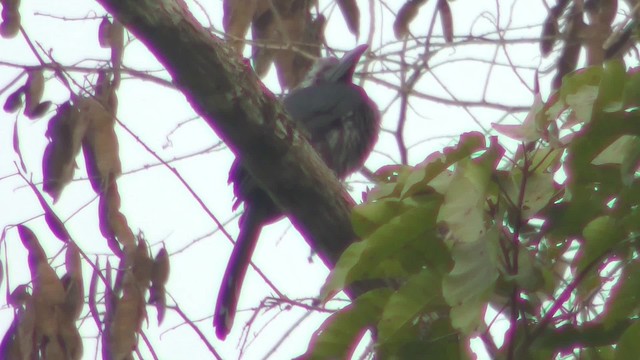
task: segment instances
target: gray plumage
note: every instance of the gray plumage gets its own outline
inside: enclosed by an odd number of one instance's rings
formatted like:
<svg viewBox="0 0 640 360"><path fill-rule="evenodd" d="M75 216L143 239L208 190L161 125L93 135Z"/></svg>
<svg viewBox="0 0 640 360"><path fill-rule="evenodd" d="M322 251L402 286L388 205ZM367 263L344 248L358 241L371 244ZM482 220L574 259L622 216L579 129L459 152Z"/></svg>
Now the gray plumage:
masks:
<svg viewBox="0 0 640 360"><path fill-rule="evenodd" d="M299 87L293 90L283 101L285 108L291 116L310 136L309 142L341 180L361 167L376 143L380 125L380 115L376 106L362 88L352 83L352 76L359 59L366 49L367 45L361 45L345 55L341 60L334 58L325 58L317 61ZM218 296L214 318L217 338L225 339L232 326L243 281L262 226L282 217L282 213L266 192L259 187L257 183L243 166L241 160L237 159L231 167L229 179L234 185L234 192L238 200L234 205L234 209L243 201L245 210L240 220L240 232L226 269Z"/></svg>

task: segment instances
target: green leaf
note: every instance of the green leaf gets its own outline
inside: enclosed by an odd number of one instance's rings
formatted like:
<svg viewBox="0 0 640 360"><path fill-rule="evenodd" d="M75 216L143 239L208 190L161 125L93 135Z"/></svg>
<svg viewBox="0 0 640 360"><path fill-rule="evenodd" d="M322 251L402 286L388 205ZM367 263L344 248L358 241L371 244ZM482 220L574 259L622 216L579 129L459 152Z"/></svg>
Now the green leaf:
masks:
<svg viewBox="0 0 640 360"><path fill-rule="evenodd" d="M583 247L583 254L578 263L579 272L593 262L597 260L611 250L618 242L624 238L624 234L620 231L621 227L617 223L615 219L609 216L600 216L587 224L583 231L584 242Z"/></svg>
<svg viewBox="0 0 640 360"><path fill-rule="evenodd" d="M373 202L381 199L390 198L398 198L401 190L403 189L405 181L413 169L413 167L402 165L389 165L381 168L373 175L377 180L377 184L376 187L367 193L367 202Z"/></svg>
<svg viewBox="0 0 640 360"><path fill-rule="evenodd" d="M516 275L505 275L505 278L514 282L522 289L531 292L535 292L542 288L545 284L544 276L541 268L536 262L535 255L531 252L525 249L518 254L518 271Z"/></svg>
<svg viewBox="0 0 640 360"><path fill-rule="evenodd" d="M398 199L388 198L363 204L356 206L352 211L351 216L351 220L354 231L359 237L365 237L375 230L381 225L386 223L392 218L404 210L405 206Z"/></svg>
<svg viewBox="0 0 640 360"><path fill-rule="evenodd" d="M587 348L582 351L580 355L581 359L588 360L613 360L615 356L615 349L610 346L602 346L604 347L591 348Z"/></svg>
<svg viewBox="0 0 640 360"><path fill-rule="evenodd" d="M476 358L469 355L465 340L456 330L452 328L448 318L435 316L430 318L422 318L408 329L402 329L402 333L390 340L378 345L376 348L379 359L392 359L396 360L415 359L424 359L427 353L429 360L464 360Z"/></svg>
<svg viewBox="0 0 640 360"><path fill-rule="evenodd" d="M578 196L574 196L571 201L563 200L561 203L555 204L541 213L545 220L545 228L547 233L550 238L551 246L555 245L569 237L581 235L585 225L602 212L602 203L585 194L579 193Z"/></svg>
<svg viewBox="0 0 640 360"><path fill-rule="evenodd" d="M596 110L600 111L611 112L623 110L623 103L622 99L625 81L627 77L624 63L620 60L613 60L605 63L596 104Z"/></svg>
<svg viewBox="0 0 640 360"><path fill-rule="evenodd" d="M378 334L381 343L391 340L401 328L407 327L411 326L418 316L428 308L432 308L436 305L442 305L443 301L441 291L441 278L437 276L432 272L427 270L423 270L417 274L411 276L403 286L390 297L384 309L382 317L378 326Z"/></svg>
<svg viewBox="0 0 640 360"><path fill-rule="evenodd" d="M562 99L566 99L566 97L577 93L583 88L589 86L599 86L602 76L603 68L599 66L595 66L577 70L564 77L562 83L560 90L560 95Z"/></svg>
<svg viewBox="0 0 640 360"><path fill-rule="evenodd" d="M622 135L614 141L603 150L592 160L592 164L596 165L611 164L621 164L623 160L624 155L629 152L631 148L638 145L634 140L638 138L630 135Z"/></svg>
<svg viewBox="0 0 640 360"><path fill-rule="evenodd" d="M556 184L553 179L553 174L547 173L534 172L527 175L522 205L521 211L523 219L530 219L542 209L548 205L550 201L556 193ZM516 206L518 204L520 197L522 174L519 172L508 178L509 180L505 185L506 194Z"/></svg>
<svg viewBox="0 0 640 360"><path fill-rule="evenodd" d="M498 132L511 138L519 141L530 142L536 141L540 139L545 129L541 125L540 120L545 120L544 117L539 116L544 109L544 104L540 93L535 93L534 101L527 115L521 124L511 125L513 124L505 124L493 123L492 126Z"/></svg>
<svg viewBox="0 0 640 360"><path fill-rule="evenodd" d="M562 113L569 107L571 109L570 116L581 122L586 122L590 121L593 108L593 104L597 97L603 71L602 67L596 66L575 71L563 78L562 84L558 92L552 95L545 106L545 113L549 120L553 121L559 118Z"/></svg>
<svg viewBox="0 0 640 360"><path fill-rule="evenodd" d="M599 176L601 167L595 167L592 163L596 156L601 153L623 135L627 134L632 135L640 135L640 116L635 113L612 113L605 116L597 116L591 123L584 127L577 133L575 138L569 146L566 161L570 186L578 182L585 182L585 179L593 178ZM620 178L619 173L616 177Z"/></svg>
<svg viewBox="0 0 640 360"><path fill-rule="evenodd" d="M627 329L621 337L617 349L615 359L618 360L622 360L637 359L640 352L640 322L636 322Z"/></svg>
<svg viewBox="0 0 640 360"><path fill-rule="evenodd" d="M397 259L401 264L403 259L399 255L414 253L416 247L428 246L430 242L437 242L435 233L436 215L440 205L441 197L432 195L404 199L397 208L397 213L387 222L379 226L366 237L348 247L338 261L321 290L321 298L326 299L356 280L378 278L386 272L380 265L391 259ZM443 260L446 256L439 255Z"/></svg>
<svg viewBox="0 0 640 360"><path fill-rule="evenodd" d="M450 174L445 170L452 165L464 159L468 158L474 153L484 148L485 142L485 138L480 132L469 132L461 135L457 146L447 147L442 151L430 154L421 164L417 165L405 181L403 189L401 193L401 197L410 197L424 192L426 187L431 187L440 193L444 193L450 179Z"/></svg>
<svg viewBox="0 0 640 360"><path fill-rule="evenodd" d="M636 68L630 70L629 73L630 74L625 84L624 88L623 101L625 109L634 108L640 106L640 68L636 67Z"/></svg>
<svg viewBox="0 0 640 360"><path fill-rule="evenodd" d="M454 239L462 241L475 241L484 234L485 230L484 217L484 210L487 188L489 184L490 174L486 167L478 165L471 161L459 162L453 178L446 192L444 201L438 216L438 221L442 221L446 223Z"/></svg>
<svg viewBox="0 0 640 360"><path fill-rule="evenodd" d="M591 117L593 110L593 105L598 97L598 93L602 79L603 69L599 66L594 66L578 70L565 77L562 81L562 85L560 88L560 97L563 102L572 109L572 117L579 122L587 122L591 121Z"/></svg>
<svg viewBox="0 0 640 360"><path fill-rule="evenodd" d="M624 267L623 272L615 286L612 290L605 308L605 317L603 321L607 327L611 327L615 324L632 316L636 316L640 307L640 263L635 261L628 264Z"/></svg>
<svg viewBox="0 0 640 360"><path fill-rule="evenodd" d="M392 293L390 289L377 289L368 292L360 296L351 304L331 315L320 327L313 336L306 354L302 357L305 359L340 359L349 358L349 354L353 349L355 344L361 337L366 329L375 325L380 319L384 306Z"/></svg>
<svg viewBox="0 0 640 360"><path fill-rule="evenodd" d="M583 276L578 284L576 289L577 299L576 301L579 302L588 301L589 298L600 291L602 291L603 283L603 278L599 275L597 271L589 271ZM575 267L571 268L575 270Z"/></svg>
<svg viewBox="0 0 640 360"><path fill-rule="evenodd" d="M443 279L443 294L446 301L451 307L451 317L453 326L466 334L470 334L480 330L484 325L482 316L487 302L495 286L499 273L499 263L498 258L500 251L498 245L498 231L494 226L484 236L473 242L457 242L451 249L454 262L454 267L448 275Z"/></svg>
<svg viewBox="0 0 640 360"><path fill-rule="evenodd" d="M347 277L352 268L356 266L360 260L364 251L368 246L368 243L363 240L361 241L355 242L346 249L340 257L339 261L329 275L325 283L321 289L319 298L323 301L327 301L341 290L347 285Z"/></svg>
<svg viewBox="0 0 640 360"><path fill-rule="evenodd" d="M616 344L621 335L627 330L630 324L629 322L619 324L614 328L607 328L600 323L588 322L590 323L578 325L566 323L557 327L546 329L535 341L531 348L530 353L536 354L546 349L554 352L563 351L570 349L581 349L573 354L579 354L579 359L613 359L610 344ZM554 358L548 355L547 359Z"/></svg>
<svg viewBox="0 0 640 360"><path fill-rule="evenodd" d="M621 166L621 173L622 181L626 186L630 186L635 178L635 174L640 164L640 140L636 135L629 141L629 145L626 152L623 153L623 158Z"/></svg>
<svg viewBox="0 0 640 360"><path fill-rule="evenodd" d="M573 109L573 114L577 122L583 123L587 123L591 121L592 117L594 104L598 96L599 90L599 86L584 86L579 88L576 93L568 94L565 101L568 106Z"/></svg>
<svg viewBox="0 0 640 360"><path fill-rule="evenodd" d="M541 147L531 154L528 154L529 158L528 160L531 165L531 169L536 172L544 173L549 172L553 173L562 165L560 160L564 152L562 149L553 148L549 146L544 146L546 147ZM521 166L523 163L522 159L518 157L518 162Z"/></svg>

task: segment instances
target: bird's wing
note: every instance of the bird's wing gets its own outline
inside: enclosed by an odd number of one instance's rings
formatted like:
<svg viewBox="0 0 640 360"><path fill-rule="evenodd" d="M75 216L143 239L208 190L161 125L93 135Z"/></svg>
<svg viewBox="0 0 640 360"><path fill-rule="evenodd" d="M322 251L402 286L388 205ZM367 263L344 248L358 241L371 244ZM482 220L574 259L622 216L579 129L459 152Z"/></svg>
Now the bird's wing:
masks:
<svg viewBox="0 0 640 360"><path fill-rule="evenodd" d="M365 90L355 85L343 83L321 83L311 87L299 89L294 91L285 98L284 103L286 109L295 121L301 124L311 134L318 135L326 132L340 125L341 120L355 109L361 106L364 101L362 96Z"/></svg>

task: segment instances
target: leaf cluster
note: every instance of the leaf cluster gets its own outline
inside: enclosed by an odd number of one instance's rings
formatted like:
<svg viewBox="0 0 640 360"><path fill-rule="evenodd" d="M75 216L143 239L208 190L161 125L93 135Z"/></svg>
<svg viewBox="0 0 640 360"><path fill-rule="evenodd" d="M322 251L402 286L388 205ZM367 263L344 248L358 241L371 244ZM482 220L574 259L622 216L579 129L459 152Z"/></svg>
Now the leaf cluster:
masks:
<svg viewBox="0 0 640 360"><path fill-rule="evenodd" d="M112 51L111 61L117 69L110 74L105 71L99 71L92 93L72 94L69 100L58 106L54 115L49 118L46 136L49 141L42 156L43 178L43 190L50 195L55 203L74 176L77 156L83 152L91 187L99 197L98 216L100 230L119 262L118 267L113 270L108 260L105 269L100 269L98 260L92 261L78 247L60 219L33 183L20 173L35 195L44 211L44 218L52 233L64 243L66 273L59 278L40 242L32 230L23 224L16 227L21 240L28 253L28 262L31 275L31 283L17 286L8 297L8 302L14 309L14 321L0 344L0 359L81 359L83 351L79 319L85 304L100 333L104 359L128 359L136 349L143 322L147 317L146 304L154 305L158 312L158 323L162 322L166 311L166 285L169 274L169 255L163 247L153 259L144 238L134 235L120 209L121 201L116 179L122 173L118 142L115 130L117 106L116 90L119 82L119 67L123 52L124 30L121 24L104 19L100 27L99 38L104 47L110 47ZM24 114L30 119L43 117L52 103L48 101L41 102L45 85L44 69L38 68L27 69L28 81L5 99L4 110L13 113L25 104ZM94 268L85 300L81 255ZM22 173L28 171L23 160L17 130L20 119L16 119L14 129L14 149L20 160ZM7 232L3 232L0 242L5 241Z"/></svg>
<svg viewBox="0 0 640 360"><path fill-rule="evenodd" d="M636 346L640 267L638 257L640 183L638 179L640 122L638 70L625 68L619 61L584 69L566 76L560 88L544 103L539 95L522 125L498 125L495 129L522 142L511 156L495 137L487 139L479 133L463 133L457 145L432 154L417 166L390 166L377 171L378 184L368 195L368 202L353 210L352 223L361 240L348 247L322 289L322 299L328 300L338 291L359 281L380 281L387 286L371 290L328 318L317 332L307 354L308 358L333 358L349 353L364 331L373 331L376 355L388 358L462 359L471 357L467 344L478 335L492 358L543 359L578 353L590 358L629 359ZM489 334L496 325L507 329L503 339Z"/></svg>

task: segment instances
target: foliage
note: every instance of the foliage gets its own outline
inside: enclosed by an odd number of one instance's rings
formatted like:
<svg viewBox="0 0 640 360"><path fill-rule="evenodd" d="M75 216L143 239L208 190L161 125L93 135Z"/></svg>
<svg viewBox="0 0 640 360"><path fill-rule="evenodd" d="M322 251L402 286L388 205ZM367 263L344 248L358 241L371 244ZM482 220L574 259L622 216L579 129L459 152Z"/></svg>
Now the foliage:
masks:
<svg viewBox="0 0 640 360"><path fill-rule="evenodd" d="M467 346L470 339L479 335L493 358L546 359L571 353L610 359L628 359L637 353L640 263L637 256L640 189L638 144L640 133L638 69L625 70L621 62L610 62L603 66L582 69L566 76L560 88L543 104L539 97L523 125L497 126L504 134L524 140L513 155L509 155L494 136L486 141L480 133L464 133L456 145L430 155L420 165L387 167L378 172L378 184L368 195L368 202L354 209L352 224L363 240L348 247L323 289L324 301L340 290L362 280L380 279L394 287L392 292L373 289L330 317L318 332L313 346L308 349L311 358L323 359L346 353L365 328L375 330L377 348L384 359L405 359L428 353L430 359L468 359ZM507 319L509 324L502 348L490 333L498 318Z"/></svg>

